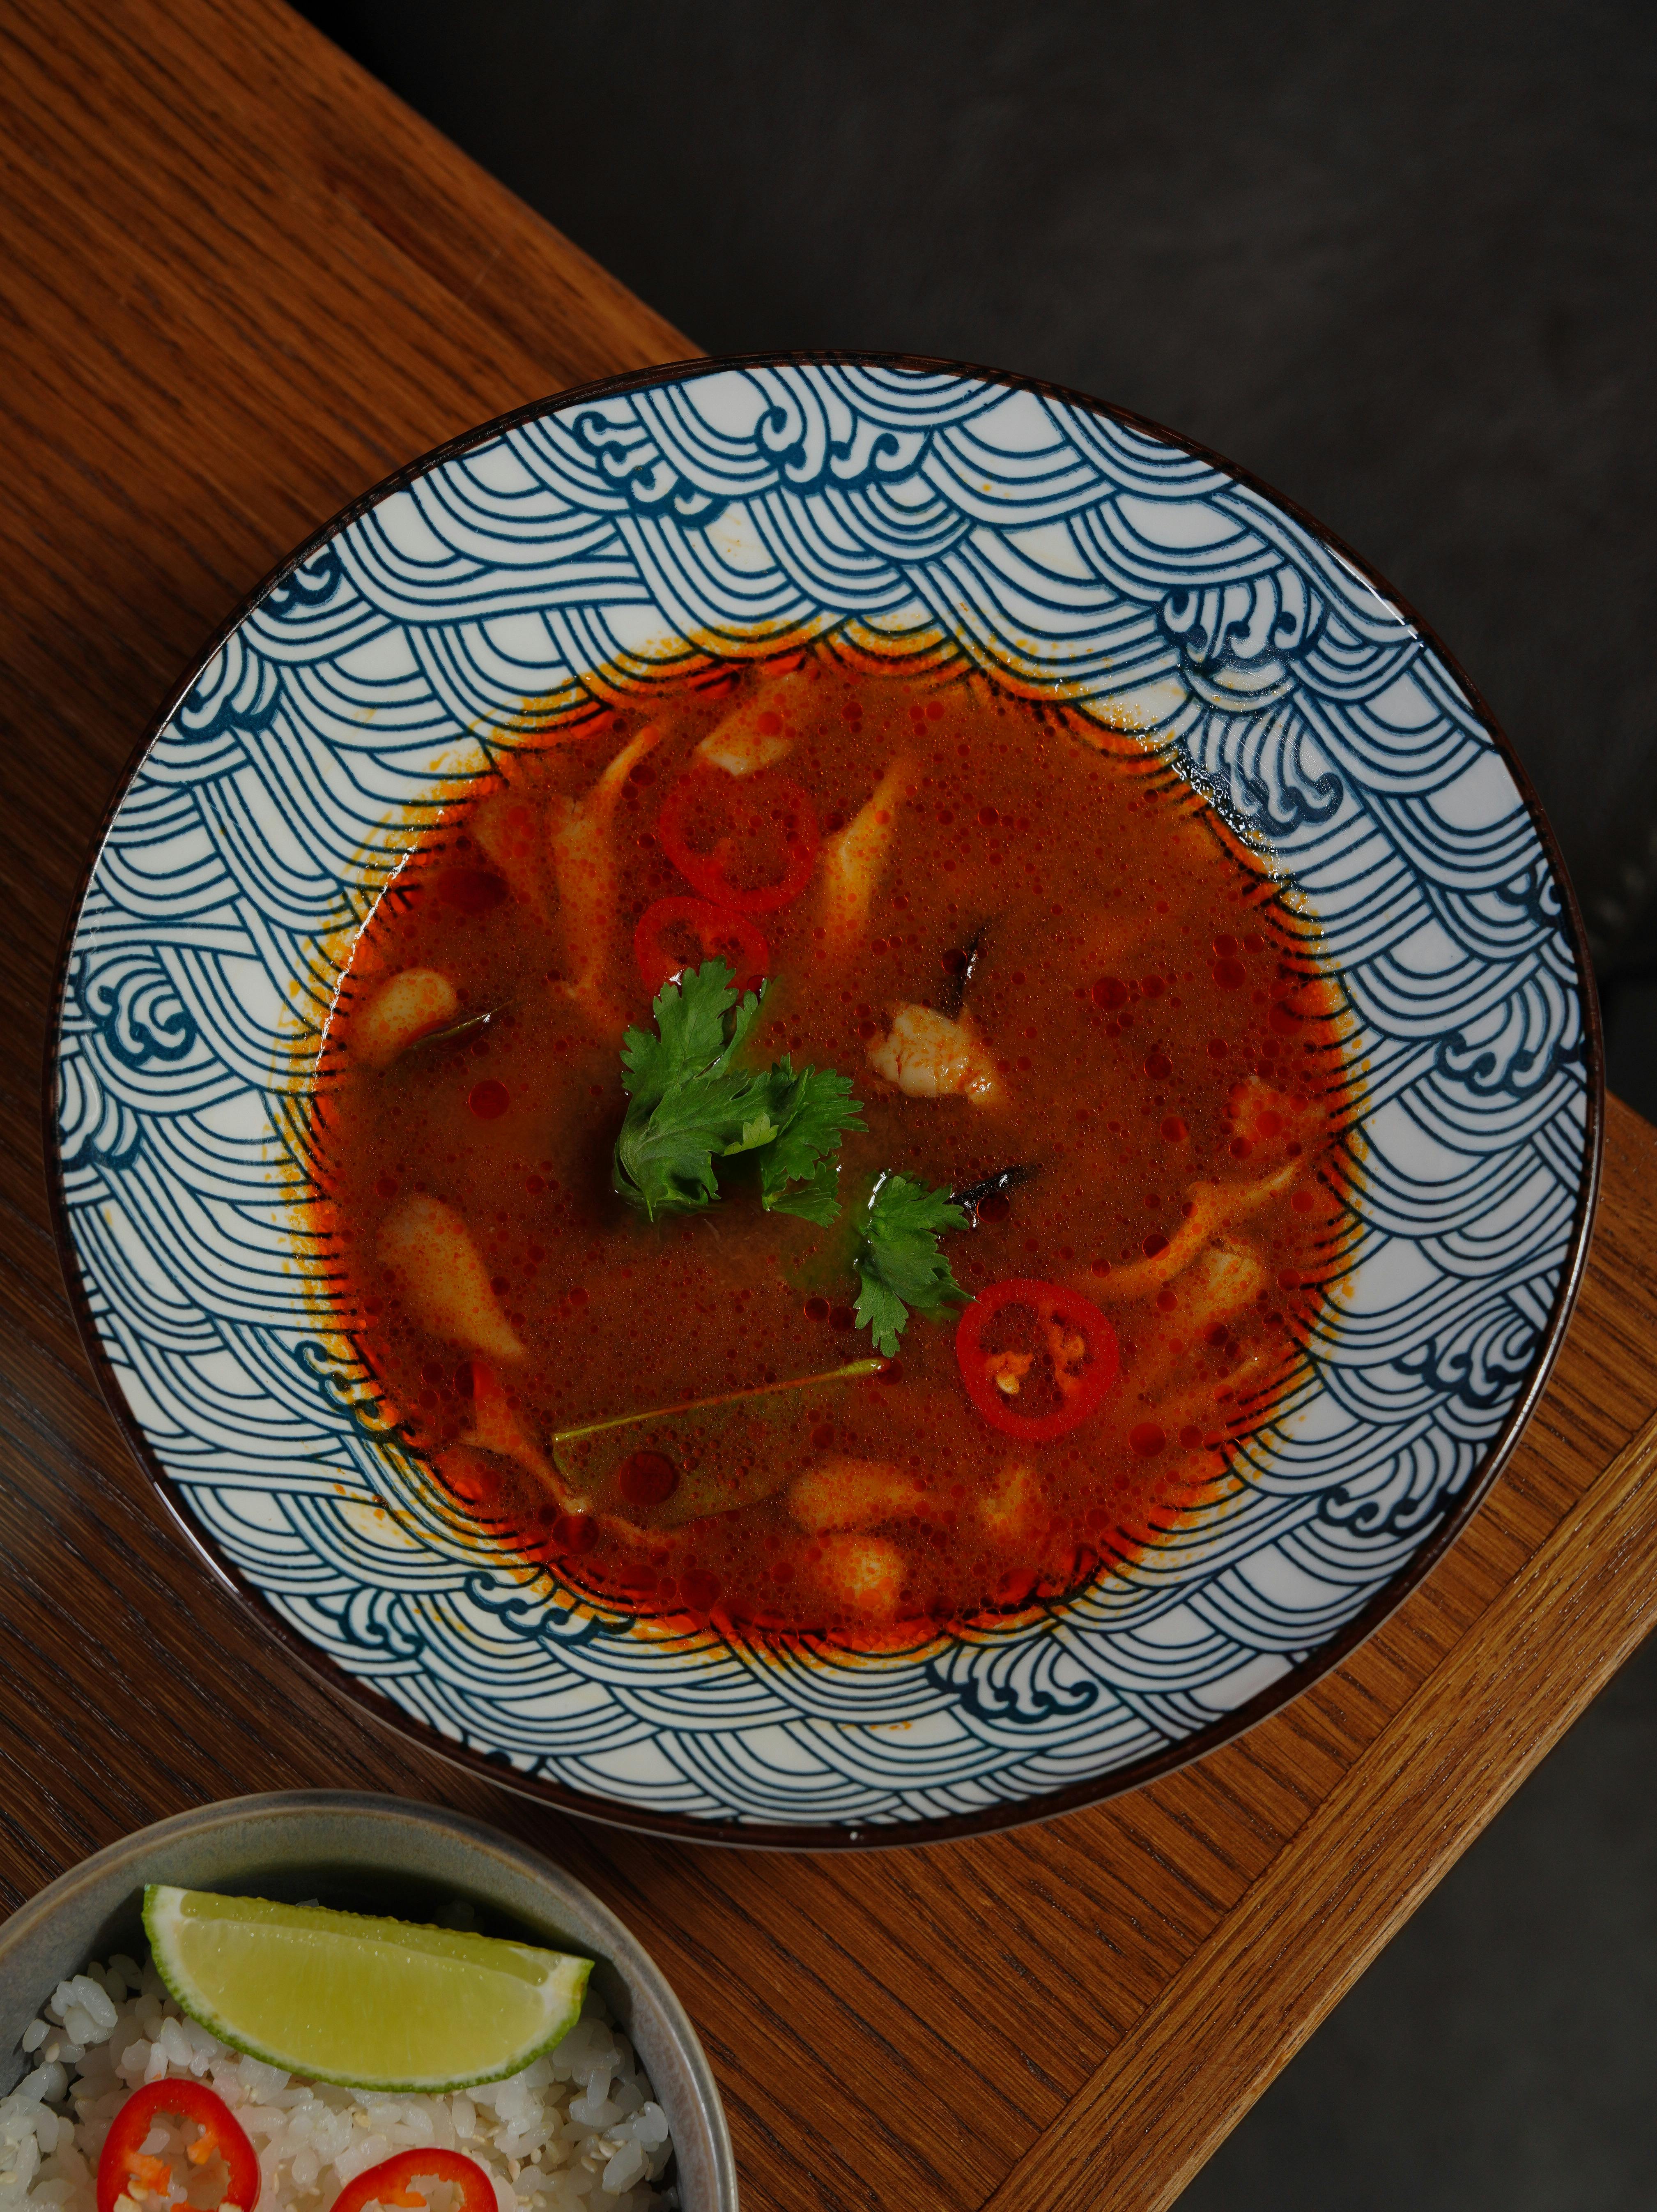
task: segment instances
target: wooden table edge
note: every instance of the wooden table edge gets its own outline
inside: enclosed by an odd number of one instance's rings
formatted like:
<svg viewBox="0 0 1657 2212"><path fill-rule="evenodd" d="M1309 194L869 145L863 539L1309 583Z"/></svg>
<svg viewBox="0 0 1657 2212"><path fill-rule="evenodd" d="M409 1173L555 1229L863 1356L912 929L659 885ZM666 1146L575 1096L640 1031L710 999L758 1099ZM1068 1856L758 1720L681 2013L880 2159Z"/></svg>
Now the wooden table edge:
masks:
<svg viewBox="0 0 1657 2212"><path fill-rule="evenodd" d="M1657 1517L1642 1528L1627 1509L1657 1470L1657 1415L1653 1415L1561 1521L1544 1544L1348 1769L1339 1783L1100 2067L983 2202L981 2212L1037 2212L1108 2202L1117 2212L1165 2212L1247 2109L1641 1642L1657 1607ZM1561 1615L1589 1636L1596 1660L1562 1701L1547 1674ZM1337 1844L1350 1862L1337 1921L1312 1911ZM1475 1799L1469 1781L1496 1784ZM1414 1869L1400 1887L1391 1869Z"/></svg>

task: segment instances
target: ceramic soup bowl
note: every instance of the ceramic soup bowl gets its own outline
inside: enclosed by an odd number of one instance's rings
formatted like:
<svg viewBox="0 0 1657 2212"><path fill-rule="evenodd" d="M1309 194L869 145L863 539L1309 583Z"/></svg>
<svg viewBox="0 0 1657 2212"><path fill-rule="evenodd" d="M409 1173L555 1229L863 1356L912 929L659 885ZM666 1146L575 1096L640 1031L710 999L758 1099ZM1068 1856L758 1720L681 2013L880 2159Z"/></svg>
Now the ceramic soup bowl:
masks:
<svg viewBox="0 0 1657 2212"><path fill-rule="evenodd" d="M695 364L622 378L525 409L417 463L327 526L259 589L161 716L123 787L93 860L62 971L52 1114L65 1262L110 1402L187 1535L301 1657L431 1747L573 1810L717 1840L828 1844L929 1840L1059 1811L1164 1772L1278 1707L1375 1628L1463 1528L1541 1389L1581 1273L1595 1188L1603 1092L1582 934L1551 836L1508 747L1446 653L1387 587L1297 510L1211 453L1108 406L1011 375L906 358L820 355ZM759 661L835 634L901 666L971 666L1029 697L1059 696L1205 789L1316 921L1351 1013L1364 1104L1348 1136L1350 1267L1338 1316L1314 1333L1303 1375L1234 1455L1241 1499L1038 1614L868 1654L773 1649L708 1628L668 1636L537 1577L435 1502L429 1472L361 1416L373 1388L349 1334L328 1325L328 1249L307 1231L309 1092L320 1033L353 934L390 874L493 762L610 698L640 706L719 660Z"/></svg>

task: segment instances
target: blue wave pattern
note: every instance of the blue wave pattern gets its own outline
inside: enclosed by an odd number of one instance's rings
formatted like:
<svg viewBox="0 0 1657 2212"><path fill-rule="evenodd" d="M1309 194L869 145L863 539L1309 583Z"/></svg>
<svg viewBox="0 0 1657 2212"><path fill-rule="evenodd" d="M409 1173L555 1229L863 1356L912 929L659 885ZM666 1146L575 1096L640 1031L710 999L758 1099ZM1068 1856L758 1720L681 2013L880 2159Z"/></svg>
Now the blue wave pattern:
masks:
<svg viewBox="0 0 1657 2212"><path fill-rule="evenodd" d="M1582 999L1556 882L1512 779L1467 699L1399 613L1291 517L1223 471L1114 419L993 382L871 365L745 368L553 407L386 495L270 591L209 665L131 781L100 853L73 940L59 1046L61 1148L75 1243L98 1328L137 1422L199 1523L276 1613L321 1651L443 1737L598 1798L725 1822L908 1823L1041 1797L1187 1742L1318 1650L1407 1566L1476 1474L1533 1369L1569 1251L1589 1136ZM375 1423L374 1395L344 1335L319 1324L331 1255L307 1218L306 1092L343 953L398 859L491 759L604 697L634 704L723 656L762 657L822 639L921 673L974 662L1032 696L1063 693L1211 789L1272 854L1345 974L1369 1089L1348 1144L1361 1171L1352 1281L1301 1389L1247 1450L1244 1482L1211 1516L1045 1620L867 1656L827 1650L786 1657L709 1635L642 1635L488 1547Z"/></svg>

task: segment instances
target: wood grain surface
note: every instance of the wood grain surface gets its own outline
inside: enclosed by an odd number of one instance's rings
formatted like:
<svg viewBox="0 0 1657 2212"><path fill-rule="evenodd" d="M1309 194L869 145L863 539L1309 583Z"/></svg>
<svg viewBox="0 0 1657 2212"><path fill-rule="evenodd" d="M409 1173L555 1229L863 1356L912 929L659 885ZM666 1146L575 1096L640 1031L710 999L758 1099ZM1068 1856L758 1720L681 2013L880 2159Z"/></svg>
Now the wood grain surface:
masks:
<svg viewBox="0 0 1657 2212"><path fill-rule="evenodd" d="M728 2099L748 2212L1162 2208L1646 1631L1657 1593L1657 1131L1612 1107L1599 1231L1577 1317L1544 1405L1471 1532L1382 1632L1296 1705L1200 1765L1105 1808L972 1844L816 1859L663 1844L557 1820L375 1731L300 1669L183 1549L118 1438L74 1334L48 1226L39 1133L39 1079L58 935L92 836L129 750L191 653L293 542L396 464L506 407L605 371L687 356L688 343L272 0L0 0L0 147L6 248L0 272L0 781L6 820L0 1008L0 1658L10 1696L0 1747L0 1910L125 1831L190 1804L265 1787L371 1786L461 1806L536 1843L599 1890L652 1948L689 2005Z"/></svg>

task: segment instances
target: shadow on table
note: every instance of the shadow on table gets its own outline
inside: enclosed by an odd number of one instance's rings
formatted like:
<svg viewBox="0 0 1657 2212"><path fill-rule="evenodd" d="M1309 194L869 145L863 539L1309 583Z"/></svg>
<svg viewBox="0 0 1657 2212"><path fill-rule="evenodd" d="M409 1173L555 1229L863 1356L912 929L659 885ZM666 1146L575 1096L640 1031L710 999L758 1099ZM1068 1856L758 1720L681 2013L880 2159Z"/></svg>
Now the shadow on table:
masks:
<svg viewBox="0 0 1657 2212"><path fill-rule="evenodd" d="M1657 1639L1643 1648L1410 1922L1178 2202L1185 2212L1649 2212L1657 2197Z"/></svg>
<svg viewBox="0 0 1657 2212"><path fill-rule="evenodd" d="M1633 948L1640 957L1617 966L1601 980L1601 991L1606 1036L1607 1079L1611 1090L1652 1121L1657 1121L1657 961L1642 945Z"/></svg>

